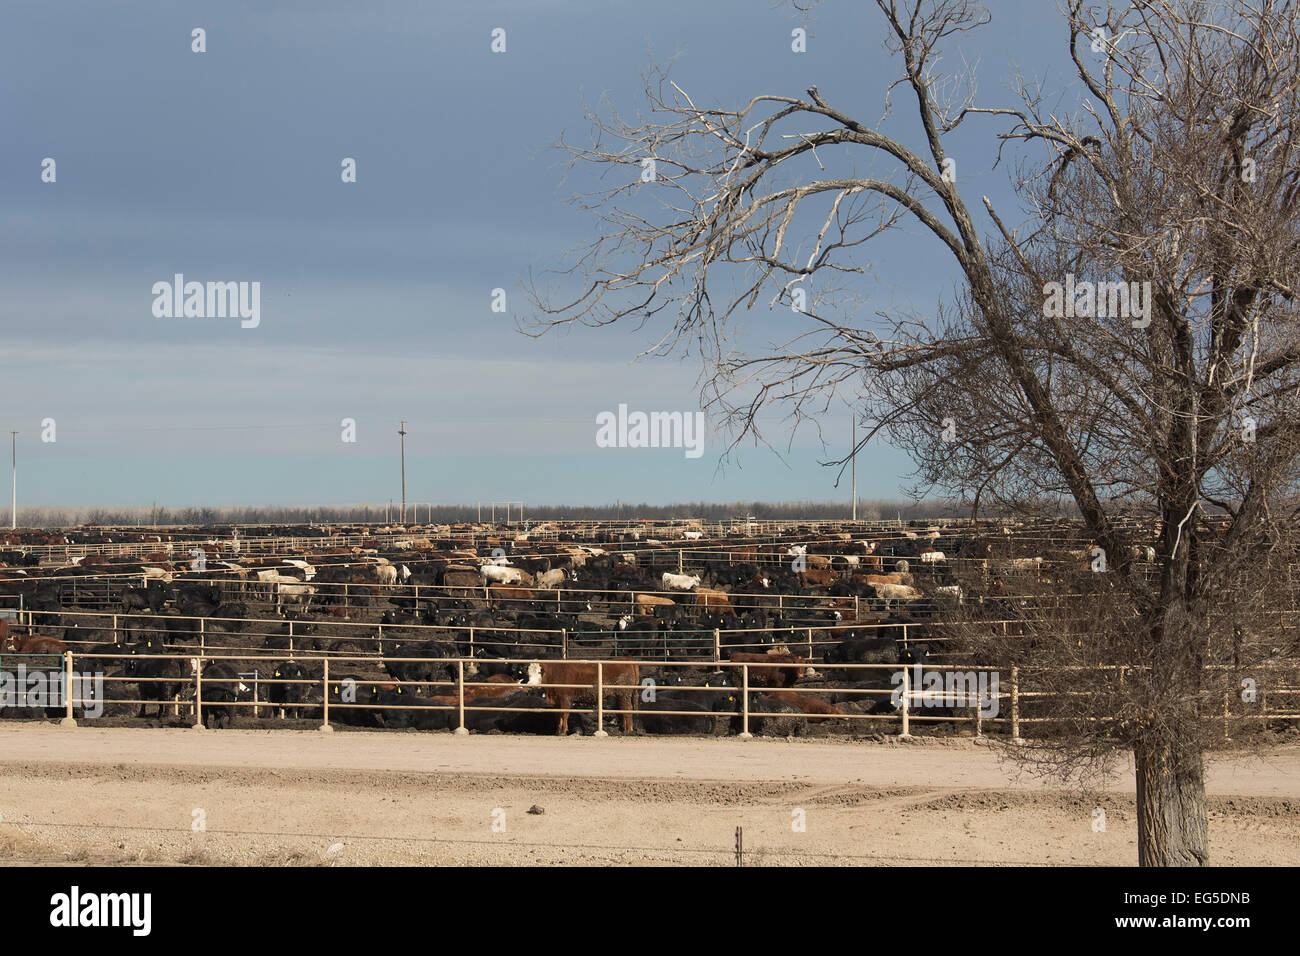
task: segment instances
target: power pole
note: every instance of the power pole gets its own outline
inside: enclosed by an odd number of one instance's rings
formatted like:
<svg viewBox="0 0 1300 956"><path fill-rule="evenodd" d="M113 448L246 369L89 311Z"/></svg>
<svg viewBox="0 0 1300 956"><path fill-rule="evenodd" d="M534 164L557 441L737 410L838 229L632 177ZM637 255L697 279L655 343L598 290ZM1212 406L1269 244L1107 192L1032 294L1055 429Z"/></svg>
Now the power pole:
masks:
<svg viewBox="0 0 1300 956"><path fill-rule="evenodd" d="M857 451L856 434L856 414L854 414L852 422L852 520L857 521L857 506L858 500L856 478L856 455Z"/></svg>
<svg viewBox="0 0 1300 956"><path fill-rule="evenodd" d="M11 431L12 478L12 500L11 523L11 529L16 529L16 439L17 431Z"/></svg>
<svg viewBox="0 0 1300 956"><path fill-rule="evenodd" d="M404 443L406 434L405 427L405 420L401 420L399 431L401 438L401 492L402 496L401 509L401 522L404 526L406 522L406 491L404 457Z"/></svg>

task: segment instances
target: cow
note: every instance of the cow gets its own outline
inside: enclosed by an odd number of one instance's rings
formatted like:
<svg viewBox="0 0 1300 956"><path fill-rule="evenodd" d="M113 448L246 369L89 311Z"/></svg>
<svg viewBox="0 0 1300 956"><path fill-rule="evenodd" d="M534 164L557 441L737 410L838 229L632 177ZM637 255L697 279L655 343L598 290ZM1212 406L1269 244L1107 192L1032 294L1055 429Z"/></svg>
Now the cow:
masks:
<svg viewBox="0 0 1300 956"><path fill-rule="evenodd" d="M676 602L669 598L646 594L637 594L635 598L637 613L644 615L654 615L655 608L666 607L676 607Z"/></svg>
<svg viewBox="0 0 1300 956"><path fill-rule="evenodd" d="M526 583L526 572L519 568L490 564L485 564L478 568L483 584L520 585Z"/></svg>
<svg viewBox="0 0 1300 956"><path fill-rule="evenodd" d="M311 685L304 683L280 683L284 681L306 681L310 676L302 665L293 661L277 664L273 671L272 679L267 682L267 700L280 708L281 716L300 716L305 708L293 706L306 703Z"/></svg>
<svg viewBox="0 0 1300 956"><path fill-rule="evenodd" d="M818 721L833 717L844 717L844 712L817 696L806 694L799 694L783 691L771 691L763 696L794 707L808 715L808 722Z"/></svg>
<svg viewBox="0 0 1300 956"><path fill-rule="evenodd" d="M802 588L815 588L828 587L838 579L838 575L833 570L822 568L824 569L813 569L795 573Z"/></svg>
<svg viewBox="0 0 1300 956"><path fill-rule="evenodd" d="M534 580L534 587L541 589L556 589L569 580L576 580L576 576L572 571L561 568L555 568L535 575Z"/></svg>
<svg viewBox="0 0 1300 956"><path fill-rule="evenodd" d="M729 659L732 663L749 664L749 680L752 685L786 688L794 686L797 680L805 676L810 660L788 653L768 653L730 652ZM756 666L773 664L800 665L806 666Z"/></svg>
<svg viewBox="0 0 1300 956"><path fill-rule="evenodd" d="M853 575L851 579L852 583L861 584L878 585L887 584L900 585L905 584L902 573L889 573L887 574L863 574Z"/></svg>
<svg viewBox="0 0 1300 956"><path fill-rule="evenodd" d="M204 666L200 675L200 686L202 698L202 719L204 727L227 728L232 718L233 704L242 698L248 689L241 681L235 666L225 661L217 661Z"/></svg>
<svg viewBox="0 0 1300 956"><path fill-rule="evenodd" d="M7 653L62 655L68 648L67 644L55 638L38 635L13 633L9 635L7 622L0 621L0 624L5 624L3 633L6 635L0 643L0 650Z"/></svg>
<svg viewBox="0 0 1300 956"><path fill-rule="evenodd" d="M157 704L157 716L162 718L164 704L174 693L172 684L162 678L177 676L175 659L146 658L142 655L155 655L167 653L159 640L150 636L131 645L122 673L138 684L141 705L137 717L144 718L150 702Z"/></svg>
<svg viewBox="0 0 1300 956"><path fill-rule="evenodd" d="M877 598L886 601L901 601L918 599L922 597L922 593L914 587L898 584L876 584L875 589Z"/></svg>
<svg viewBox="0 0 1300 956"><path fill-rule="evenodd" d="M550 706L559 709L556 735L567 736L569 713L574 703L593 703L599 667L603 667L602 681L605 687L618 687L613 692L622 714L622 728L626 734L634 730L634 713L638 697L639 664L618 659L613 659L603 664L547 660L529 666L529 685L543 685L543 695ZM544 685L580 685L576 686L548 686Z"/></svg>
<svg viewBox="0 0 1300 956"><path fill-rule="evenodd" d="M136 588L128 586L123 588L121 597L124 612L142 611L150 609L149 592L144 588Z"/></svg>
<svg viewBox="0 0 1300 956"><path fill-rule="evenodd" d="M701 588L696 591L696 607L702 609L715 611L719 613L735 613L726 593L711 589Z"/></svg>
<svg viewBox="0 0 1300 956"><path fill-rule="evenodd" d="M715 715L714 700L704 700L697 694L680 691L661 691L654 694L653 699L640 704L639 713L643 729L650 734L685 733L707 735L714 735L725 732L732 717ZM736 697L734 693L724 694L718 708L723 713L735 706ZM666 711L684 713L662 713Z"/></svg>
<svg viewBox="0 0 1300 956"><path fill-rule="evenodd" d="M676 574L669 572L664 572L661 579L663 588L666 590L689 591L699 587L702 578L697 575Z"/></svg>

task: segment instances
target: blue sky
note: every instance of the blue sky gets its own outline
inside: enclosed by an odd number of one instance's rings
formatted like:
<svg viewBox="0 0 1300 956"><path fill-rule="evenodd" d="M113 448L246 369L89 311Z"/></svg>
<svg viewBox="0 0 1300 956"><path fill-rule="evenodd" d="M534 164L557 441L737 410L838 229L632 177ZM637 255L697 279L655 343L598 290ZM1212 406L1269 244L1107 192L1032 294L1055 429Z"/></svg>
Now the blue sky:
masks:
<svg viewBox="0 0 1300 956"><path fill-rule="evenodd" d="M702 102L737 105L760 91L798 95L810 84L843 110L875 123L895 67L881 48L879 20L864 3L826 0L809 23L808 53L790 52L790 30L804 21L789 7L760 0L475 2L93 2L9 1L0 40L0 318L6 356L0 382L0 429L19 429L20 505L303 505L386 500L399 494L396 423L406 418L408 497L441 504L510 497L540 503L846 499L820 460L843 453L850 432L847 407L823 424L832 447L801 431L783 456L748 446L720 472L716 435L696 461L673 449L597 449L594 416L621 403L645 410L696 410L700 367L690 360L633 360L649 333L587 329L533 340L516 331L527 272L563 263L563 252L592 238L593 221L571 205L555 140L585 135L583 105L604 96L627 115L642 107L640 71L676 55L672 76ZM1065 48L1054 3L992 3L993 23L953 51L977 68L983 101L1006 106L1011 63L1068 87L1046 52ZM934 243L910 228L863 253L874 267L862 295L928 313L954 280ZM241 330L238 320L155 318L151 286L179 272L195 280L260 281L261 325ZM990 123L954 139L963 183L1011 208L1005 168L991 170ZM861 496L895 497L910 466L903 451L880 445L858 459ZM507 29L507 53L489 52L492 28ZM357 159L357 183L340 182L341 158ZM495 287L507 289L509 314L488 308ZM340 442L340 419L357 420L357 442ZM57 183L39 181L44 156L57 162ZM190 52L192 28L206 29L207 52ZM44 418L56 419L57 443L38 440Z"/></svg>

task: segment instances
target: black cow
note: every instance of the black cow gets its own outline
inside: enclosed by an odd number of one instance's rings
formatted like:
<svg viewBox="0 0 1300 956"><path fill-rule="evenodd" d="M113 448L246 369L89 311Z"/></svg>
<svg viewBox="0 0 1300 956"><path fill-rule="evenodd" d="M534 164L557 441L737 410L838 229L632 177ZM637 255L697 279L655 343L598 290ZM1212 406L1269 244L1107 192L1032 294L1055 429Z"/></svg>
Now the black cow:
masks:
<svg viewBox="0 0 1300 956"><path fill-rule="evenodd" d="M644 695L638 706L638 713L644 730L648 733L657 734L678 733L712 735L725 732L732 719L728 716L714 716L711 711L727 713L735 709L737 699L735 693L674 691L656 691L653 702L646 700ZM662 711L687 711L687 714L669 714Z"/></svg>
<svg viewBox="0 0 1300 956"><path fill-rule="evenodd" d="M308 708L297 706L307 702L313 686L308 684L279 683L278 681L293 681L308 680L312 677L300 663L288 661L276 665L273 671L273 681L268 683L267 698L271 703L280 707L286 716L298 717L304 715Z"/></svg>
<svg viewBox="0 0 1300 956"><path fill-rule="evenodd" d="M137 717L144 718L150 702L157 704L157 717L162 718L164 704L175 694L175 686L172 682L159 679L178 676L179 665L175 659L157 658L145 658L141 655L155 655L167 653L158 638L147 638L135 642L130 646L123 670L125 676L137 682L141 704Z"/></svg>
<svg viewBox="0 0 1300 956"><path fill-rule="evenodd" d="M379 708L384 727L396 729L413 728L421 730L447 729L455 724L456 710L432 709L438 704L426 696L413 692L411 688L401 686L388 690L372 685L373 701Z"/></svg>
<svg viewBox="0 0 1300 956"><path fill-rule="evenodd" d="M201 672L202 716L204 726L220 728L229 726L233 713L232 704L245 698L247 687L241 682L236 667L228 662L219 661L205 665Z"/></svg>
<svg viewBox="0 0 1300 956"><path fill-rule="evenodd" d="M329 717L331 722L361 727L376 728L382 726L378 712L363 705L373 704L377 689L372 681L352 675L343 675L339 679L331 681L328 687L330 707Z"/></svg>

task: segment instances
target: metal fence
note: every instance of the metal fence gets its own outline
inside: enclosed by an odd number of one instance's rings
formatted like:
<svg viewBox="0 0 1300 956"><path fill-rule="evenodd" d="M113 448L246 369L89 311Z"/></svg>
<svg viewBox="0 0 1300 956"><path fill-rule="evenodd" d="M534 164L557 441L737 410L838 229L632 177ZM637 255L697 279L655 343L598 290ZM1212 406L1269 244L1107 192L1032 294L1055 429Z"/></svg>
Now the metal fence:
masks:
<svg viewBox="0 0 1300 956"><path fill-rule="evenodd" d="M332 731L331 713L362 712L378 715L388 712L445 713L455 717L444 726L458 734L468 733L466 714L539 713L539 709L479 703L523 690L577 692L564 712L594 716L597 737L603 737L605 716L637 717L637 700L655 704L660 693L709 695L716 704L725 693L731 709L683 710L653 709L654 716L726 719L735 724L740 739L752 738L751 723L756 719L791 718L808 724L842 720L849 727L894 724L907 739L913 724L966 724L978 738L988 726L1001 728L1017 741L1026 725L1052 723L1059 718L1023 716L1025 703L1047 695L1025 684L1020 668L1011 668L1005 686L1000 679L971 688L970 674L992 670L925 663L924 672L962 676L961 682L944 679L941 691L915 685L914 669L896 664L836 664L839 671L889 677L874 687L769 687L773 673L799 666L788 663L715 662L712 666L730 678L726 683L697 685L662 684L640 676L641 668L671 669L700 666L693 662L642 662L593 659L562 661L512 657L500 663L538 670L542 680L533 682L474 680L473 668L483 662L470 658L297 656L291 663L321 668L320 677L285 678L273 667L268 678L260 675L267 658L233 654L210 654L188 659L174 654L134 654L132 660L189 663L191 674L152 676L101 675L105 686L140 685L139 697L78 697L77 662L120 660L122 655L73 653L70 649L61 656L9 654L0 659L0 669L11 658L48 659L47 667L63 665L64 726L77 726L75 712L111 705L154 705L193 715L195 729L204 727L204 707L251 711L255 718L267 709L283 718L289 710L321 716L320 731ZM1296 686L1284 683L1260 688L1260 712L1255 715L1231 714L1225 698L1223 715L1226 737L1229 718L1300 720L1300 680ZM454 679L429 681L343 676L339 665L382 667L386 663L435 664L454 670ZM258 673L247 699L227 691L219 700L212 697L211 684L227 688L231 680L227 675L205 682L205 669L216 663L245 664L239 675ZM369 685L389 692L411 687L416 703L399 705L391 700L358 702L340 690L350 680L352 690ZM865 703L891 701L892 712L846 712L835 706L803 708L797 701L813 702L828 694ZM547 666L559 663L572 674L572 664L594 669L594 677L579 683L545 681ZM144 699L144 684L184 685L170 700ZM302 699L274 700L277 695L262 688L302 687ZM608 708L603 702L608 693L631 695L632 708ZM796 707L779 713L756 704L755 697L774 699ZM585 695L595 705L586 709L571 705ZM606 667L617 667L615 680L606 680ZM1296 668L1288 668L1288 678L1296 680ZM1289 703L1270 710L1279 698ZM624 680L629 672L636 676L635 683Z"/></svg>

